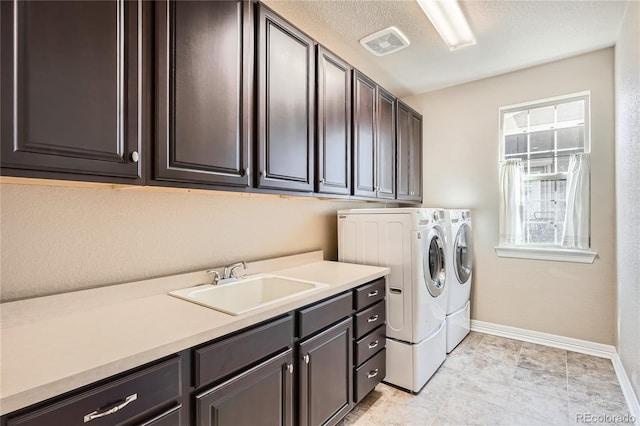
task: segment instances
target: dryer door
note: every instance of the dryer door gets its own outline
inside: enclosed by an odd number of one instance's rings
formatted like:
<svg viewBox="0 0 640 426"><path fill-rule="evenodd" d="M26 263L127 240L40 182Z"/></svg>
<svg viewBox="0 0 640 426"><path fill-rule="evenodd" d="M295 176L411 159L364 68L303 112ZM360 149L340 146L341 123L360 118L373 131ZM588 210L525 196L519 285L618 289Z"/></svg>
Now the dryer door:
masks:
<svg viewBox="0 0 640 426"><path fill-rule="evenodd" d="M433 227L428 232L425 241L425 247L423 259L423 270L425 282L429 292L433 297L437 297L444 292L446 275L445 270L445 259L444 240L442 231L438 227Z"/></svg>
<svg viewBox="0 0 640 426"><path fill-rule="evenodd" d="M473 255L471 227L466 223L463 223L457 233L454 244L454 262L456 275L460 284L466 283L470 278L472 271L472 259Z"/></svg>

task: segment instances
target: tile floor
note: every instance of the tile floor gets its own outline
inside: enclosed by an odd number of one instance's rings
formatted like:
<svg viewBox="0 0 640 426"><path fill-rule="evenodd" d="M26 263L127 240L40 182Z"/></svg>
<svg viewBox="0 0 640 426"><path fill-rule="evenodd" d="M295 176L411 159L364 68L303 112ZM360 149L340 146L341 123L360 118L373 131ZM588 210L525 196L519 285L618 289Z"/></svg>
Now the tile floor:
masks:
<svg viewBox="0 0 640 426"><path fill-rule="evenodd" d="M628 415L628 409L610 360L495 336L472 332L447 358L445 362L418 395L413 395L381 383L341 422L341 426L360 425L569 425L595 423L586 415L599 416ZM615 424L614 418L610 417L596 424Z"/></svg>

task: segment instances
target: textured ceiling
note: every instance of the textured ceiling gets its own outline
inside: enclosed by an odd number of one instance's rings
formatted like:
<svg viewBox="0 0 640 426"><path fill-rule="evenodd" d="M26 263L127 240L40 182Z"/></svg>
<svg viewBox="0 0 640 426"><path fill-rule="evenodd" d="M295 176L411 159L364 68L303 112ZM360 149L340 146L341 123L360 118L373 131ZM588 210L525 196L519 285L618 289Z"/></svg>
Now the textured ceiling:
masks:
<svg viewBox="0 0 640 426"><path fill-rule="evenodd" d="M399 97L421 93L533 66L614 45L620 28L627 1L557 1L503 0L481 1L459 1L477 40L477 44L454 51L449 50L415 1L411 0L391 0L385 1L363 0L263 0L263 2L328 48L371 77ZM409 39L411 44L407 49L382 57L376 57L368 53L359 43L360 38L391 25L398 27Z"/></svg>

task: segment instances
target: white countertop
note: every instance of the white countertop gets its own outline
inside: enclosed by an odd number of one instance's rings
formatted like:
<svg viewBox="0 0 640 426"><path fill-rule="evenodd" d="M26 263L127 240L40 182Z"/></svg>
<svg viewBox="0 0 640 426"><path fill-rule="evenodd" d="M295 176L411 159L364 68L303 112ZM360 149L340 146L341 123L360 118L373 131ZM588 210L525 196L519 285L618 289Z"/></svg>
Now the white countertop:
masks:
<svg viewBox="0 0 640 426"><path fill-rule="evenodd" d="M270 272L281 276L325 283L329 285L316 291L238 316L233 316L167 295L169 291L211 281L204 271L21 301L2 304L2 326L0 338L0 414L2 415L208 341L309 304L388 274L387 268L323 261L321 251L307 254L260 262L257 267L250 265L249 272Z"/></svg>

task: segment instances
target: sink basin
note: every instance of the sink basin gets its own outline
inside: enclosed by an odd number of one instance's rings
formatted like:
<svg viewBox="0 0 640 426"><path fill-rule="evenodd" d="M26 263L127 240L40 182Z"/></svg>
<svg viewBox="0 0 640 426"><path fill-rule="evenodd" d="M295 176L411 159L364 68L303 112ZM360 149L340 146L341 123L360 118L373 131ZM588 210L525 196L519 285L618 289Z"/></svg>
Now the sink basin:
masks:
<svg viewBox="0 0 640 426"><path fill-rule="evenodd" d="M215 285L203 285L170 292L170 295L232 315L238 315L319 289L327 286L327 284L281 277L273 275L260 275L246 278L231 283Z"/></svg>

